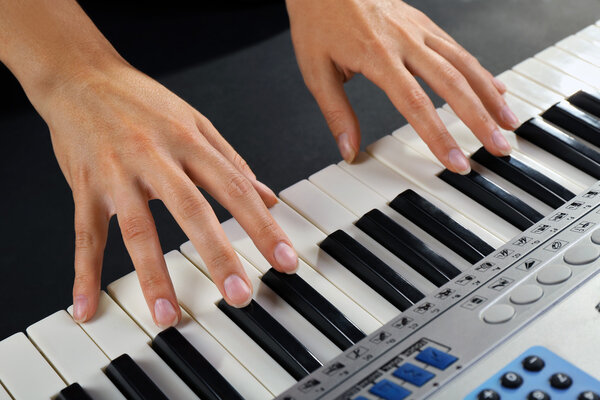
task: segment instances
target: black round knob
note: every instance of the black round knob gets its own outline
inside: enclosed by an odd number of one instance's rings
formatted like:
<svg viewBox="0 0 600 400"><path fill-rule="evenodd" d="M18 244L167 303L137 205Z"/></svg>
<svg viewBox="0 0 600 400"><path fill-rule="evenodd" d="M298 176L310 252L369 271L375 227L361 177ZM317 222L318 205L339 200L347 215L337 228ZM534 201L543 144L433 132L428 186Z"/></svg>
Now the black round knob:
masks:
<svg viewBox="0 0 600 400"><path fill-rule="evenodd" d="M540 390L535 390L531 392L527 395L527 400L551 400L551 396L546 393Z"/></svg>
<svg viewBox="0 0 600 400"><path fill-rule="evenodd" d="M522 365L525 370L532 372L537 372L541 371L544 367L545 366L545 362L539 357L534 355L526 357L522 362Z"/></svg>
<svg viewBox="0 0 600 400"><path fill-rule="evenodd" d="M600 400L600 395L594 392L590 391L585 391L581 393L580 393L576 400Z"/></svg>
<svg viewBox="0 0 600 400"><path fill-rule="evenodd" d="M499 394L495 391L491 389L485 389L478 393L477 400L499 400L501 399Z"/></svg>
<svg viewBox="0 0 600 400"><path fill-rule="evenodd" d="M564 373L554 373L550 378L550 383L553 388L560 389L565 389L569 388L572 384L572 380L569 376Z"/></svg>
<svg viewBox="0 0 600 400"><path fill-rule="evenodd" d="M514 389L519 387L522 385L523 381L522 377L516 373L514 372L507 372L500 377L500 382L503 387L508 388Z"/></svg>

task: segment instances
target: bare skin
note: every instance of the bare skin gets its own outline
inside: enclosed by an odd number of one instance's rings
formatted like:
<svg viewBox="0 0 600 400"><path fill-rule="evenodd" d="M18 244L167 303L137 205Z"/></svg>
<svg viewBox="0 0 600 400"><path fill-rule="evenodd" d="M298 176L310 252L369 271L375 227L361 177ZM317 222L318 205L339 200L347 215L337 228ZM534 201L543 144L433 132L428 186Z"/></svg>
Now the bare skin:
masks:
<svg viewBox="0 0 600 400"><path fill-rule="evenodd" d="M97 307L103 256L109 219L116 214L150 312L159 327L177 325L181 314L148 205L150 199L162 200L206 262L210 275L228 303L238 307L248 304L252 295L251 283L209 205L197 189L198 185L226 207L241 224L269 263L280 272L293 273L297 267L297 256L290 241L266 209L278 201L272 191L256 179L250 168L204 116L169 90L125 62L73 0L0 0L0 59L18 78L35 108L48 124L57 160L74 194L76 237L74 299L74 318L82 323L93 316ZM509 130L516 124L501 95L505 89L486 70L424 15L400 1L352 0L288 0L294 44L304 79L320 105L345 159L352 161L359 149L360 135L358 123L343 90L343 83L359 72L384 89L396 107L405 115L440 160L453 171L468 173L468 163L436 115L433 107L412 76L420 75L447 100L492 154L507 154L511 149L500 134L496 123Z"/></svg>

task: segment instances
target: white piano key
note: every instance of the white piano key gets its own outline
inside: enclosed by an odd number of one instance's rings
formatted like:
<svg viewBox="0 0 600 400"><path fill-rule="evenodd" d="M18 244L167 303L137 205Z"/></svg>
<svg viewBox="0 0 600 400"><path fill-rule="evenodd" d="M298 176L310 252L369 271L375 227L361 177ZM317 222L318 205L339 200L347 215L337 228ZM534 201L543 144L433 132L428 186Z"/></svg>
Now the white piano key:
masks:
<svg viewBox="0 0 600 400"><path fill-rule="evenodd" d="M171 251L164 256L179 301L195 320L199 323L210 333L272 393L278 394L297 382L257 344L219 309L215 304L222 298L220 293L212 282L178 251Z"/></svg>
<svg viewBox="0 0 600 400"><path fill-rule="evenodd" d="M194 398L195 394L190 389L150 347L150 338L105 292L101 292L97 311L93 318L80 326L112 361L126 352L136 363L161 390L168 398ZM72 316L73 310L73 305L67 310Z"/></svg>
<svg viewBox="0 0 600 400"><path fill-rule="evenodd" d="M385 198L381 196L367 186L344 171L337 165L331 165L310 176L308 180L330 196L338 201L357 217L364 215L369 211L387 204Z"/></svg>
<svg viewBox="0 0 600 400"><path fill-rule="evenodd" d="M269 287L260 280L262 274L244 258L240 256L240 260L253 286L253 299L308 349L318 359L323 363L327 362L342 352L341 350L285 301L280 297ZM208 277L208 271L206 265L194 248L194 255L186 254L184 255L197 267Z"/></svg>
<svg viewBox="0 0 600 400"><path fill-rule="evenodd" d="M41 320L27 328L27 333L30 338L65 380L70 384L77 382L95 399L125 399L119 391L102 371L110 362L107 357L74 321L66 311L61 310Z"/></svg>
<svg viewBox="0 0 600 400"><path fill-rule="evenodd" d="M30 399L49 398L55 395L66 386L65 383L24 334L20 332L13 335L5 339L0 342L0 381L15 398L20 399Z"/></svg>
<svg viewBox="0 0 600 400"><path fill-rule="evenodd" d="M374 190L343 169L338 165L332 165L312 175L309 180L327 194L345 206L358 217L375 208L381 208L388 204L385 198L380 195ZM486 230L460 214L450 210L455 221L474 233L489 244L495 247L498 247L505 243ZM428 194L422 192L424 191L414 186L413 190L428 200ZM441 206L443 208L437 207L445 211L448 207ZM398 174L396 179L403 179ZM380 164L384 168L389 171L388 168Z"/></svg>
<svg viewBox="0 0 600 400"><path fill-rule="evenodd" d="M273 395L260 383L212 336L189 315L186 311L182 309L182 318L176 328L217 370L244 398L260 400L272 399ZM111 296L137 323L145 332L153 338L162 330L154 324L139 285L135 271L108 285L108 290Z"/></svg>
<svg viewBox="0 0 600 400"><path fill-rule="evenodd" d="M595 43L600 43L600 28L596 25L591 25L587 27L578 32L577 31L577 35L591 41Z"/></svg>
<svg viewBox="0 0 600 400"><path fill-rule="evenodd" d="M372 316L345 294L301 259L299 259L299 266L296 273L305 281L321 294L360 329L368 335L380 327L381 323ZM246 233L236 220L232 218L221 224L231 243L236 250L259 270L264 274L272 267L258 250ZM188 241L181 246L181 250L188 258L199 257L191 242Z"/></svg>
<svg viewBox="0 0 600 400"><path fill-rule="evenodd" d="M319 243L326 238L325 234L288 206L280 202L270 209L271 213L276 221L288 235L300 257L327 279L350 297L380 322L384 323L399 315L400 311L343 266L321 249L314 243Z"/></svg>
<svg viewBox="0 0 600 400"><path fill-rule="evenodd" d="M497 248L507 242L489 231L488 228L478 224L473 220L464 215L454 208L445 203L437 197L408 180L387 166L363 152L359 152L354 163L349 164L344 161L339 163L339 167L353 178L361 182L382 196L388 201L392 200L399 194L409 189L414 191L423 197L463 226L476 234L491 245ZM335 188L332 184L329 188Z"/></svg>
<svg viewBox="0 0 600 400"><path fill-rule="evenodd" d="M11 400L13 399L7 392L3 386L1 380L0 383L0 400Z"/></svg>
<svg viewBox="0 0 600 400"><path fill-rule="evenodd" d="M563 50L556 47L550 47L535 55L534 57L570 75L585 82L590 85L596 88L600 88L600 68L574 56L571 54Z"/></svg>
<svg viewBox="0 0 600 400"><path fill-rule="evenodd" d="M391 253L368 235L351 223L357 218L337 202L307 180L303 180L282 191L280 197L311 222L322 225L324 233L328 235L338 229L342 229L389 266L400 274L410 283L423 293L429 293L435 290L435 286L411 267ZM385 204L378 208L397 223L409 231L416 237L428 245L432 250L458 268L462 270L466 269L472 265L462 258Z"/></svg>
<svg viewBox="0 0 600 400"><path fill-rule="evenodd" d="M386 136L367 147L367 151L375 158L401 174L405 177L457 210L467 212L466 216L477 222L481 225L489 227L490 231L503 240L507 241L519 233L519 230L470 198L457 190L437 177L444 169L438 165L391 136Z"/></svg>
<svg viewBox="0 0 600 400"><path fill-rule="evenodd" d="M555 46L599 67L600 65L600 47L585 39L577 36L570 36L558 42L557 42Z"/></svg>
<svg viewBox="0 0 600 400"><path fill-rule="evenodd" d="M580 90L593 91L594 88L580 80L566 74L553 67L534 58L530 58L513 67L514 71L544 86L561 94L562 96L567 97Z"/></svg>
<svg viewBox="0 0 600 400"><path fill-rule="evenodd" d="M512 71L506 71L496 77L503 82L507 86L508 92L537 107L545 109L562 100L563 96L556 92L542 86Z"/></svg>

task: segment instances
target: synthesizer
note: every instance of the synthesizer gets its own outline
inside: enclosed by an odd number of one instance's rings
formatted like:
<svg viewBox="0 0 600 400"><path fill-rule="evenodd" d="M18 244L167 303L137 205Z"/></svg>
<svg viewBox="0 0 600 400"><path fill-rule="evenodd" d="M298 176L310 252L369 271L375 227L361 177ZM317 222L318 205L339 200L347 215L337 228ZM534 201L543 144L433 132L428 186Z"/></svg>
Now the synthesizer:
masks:
<svg viewBox="0 0 600 400"><path fill-rule="evenodd" d="M161 330L153 324L134 271L109 285L102 294L96 316L82 325L73 322L72 307L55 313L0 342L0 400L19 399L336 399L363 400L470 399L487 400L510 399L600 399L600 124L600 25L592 25L497 76L509 88L505 98L522 123L516 131L504 133L515 151L509 157L490 156L447 105L436 110L471 161L474 170L466 177L451 173L439 163L409 125L369 145L354 164L333 164L282 191L271 213L290 238L300 258L298 274L288 275L273 271L235 219L223 222L223 227L254 285L254 297L249 306L236 310L225 303L207 273L206 266L190 242L164 256L184 315L177 327Z"/></svg>

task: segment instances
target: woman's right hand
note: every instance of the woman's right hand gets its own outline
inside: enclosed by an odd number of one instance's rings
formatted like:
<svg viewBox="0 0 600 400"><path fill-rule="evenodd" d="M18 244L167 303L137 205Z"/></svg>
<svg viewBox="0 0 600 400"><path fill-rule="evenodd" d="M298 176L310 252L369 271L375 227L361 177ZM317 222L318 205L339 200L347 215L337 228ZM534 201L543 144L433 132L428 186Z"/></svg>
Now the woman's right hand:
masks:
<svg viewBox="0 0 600 400"><path fill-rule="evenodd" d="M75 232L76 236L74 297L74 318L78 321L85 321L94 315L98 301L102 263L109 219L116 214L125 244L136 269L147 304L158 326L165 327L176 324L181 316L176 295L167 270L153 219L148 206L149 199L161 199L192 242L207 265L211 277L227 302L238 307L248 304L252 295L251 283L209 204L196 186L202 187L231 212L253 240L257 247L274 268L282 272L293 273L297 267L297 258L290 241L266 209L278 201L273 192L258 180L246 163L205 117L184 101L154 80L133 68L117 56L114 61L104 62L102 68L86 68L75 72L46 94L31 99L49 126L56 157L73 193L75 204Z"/></svg>

